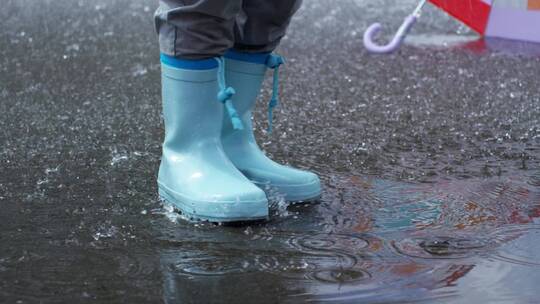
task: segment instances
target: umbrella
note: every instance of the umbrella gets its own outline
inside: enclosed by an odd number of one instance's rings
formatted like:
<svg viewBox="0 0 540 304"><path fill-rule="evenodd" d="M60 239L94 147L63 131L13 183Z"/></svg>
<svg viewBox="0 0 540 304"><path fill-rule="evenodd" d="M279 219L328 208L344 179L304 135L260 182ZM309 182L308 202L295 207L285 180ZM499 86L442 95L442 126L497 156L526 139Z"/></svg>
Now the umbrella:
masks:
<svg viewBox="0 0 540 304"><path fill-rule="evenodd" d="M540 0L428 0L433 4L468 26L483 36L503 38L534 42L540 42ZM390 43L386 45L378 45L372 41L374 36L381 28L381 25L377 23L370 26L366 31L364 35L364 45L370 51L376 53L388 53L397 49L410 29L414 24L420 15L422 7L426 4L427 0L422 0L412 14L408 16Z"/></svg>

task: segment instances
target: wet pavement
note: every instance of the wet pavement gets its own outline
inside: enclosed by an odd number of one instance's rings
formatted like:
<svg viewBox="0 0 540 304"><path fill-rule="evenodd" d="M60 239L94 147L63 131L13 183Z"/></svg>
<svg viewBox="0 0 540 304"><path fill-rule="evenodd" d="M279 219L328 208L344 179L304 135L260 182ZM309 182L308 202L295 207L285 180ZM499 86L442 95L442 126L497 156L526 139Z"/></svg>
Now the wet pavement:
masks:
<svg viewBox="0 0 540 304"><path fill-rule="evenodd" d="M540 136L540 48L536 45L496 40L483 40L430 6L401 50L392 56L371 56L361 46L362 31L372 22L381 21L394 30L414 5L414 1L336 1L306 0L279 52L287 58L283 80L282 104L275 111L275 133L266 135L265 103L269 94L268 82L254 119L260 144L275 160L316 171L324 182L324 195L319 205L289 206L272 196L272 217L267 223L228 227L205 223L188 223L159 201L155 182L163 133L160 111L158 50L151 17L156 4L148 1L50 1L6 0L0 11L0 236L0 303L162 303L289 303L302 302L371 303L412 302L465 303L473 302L534 303L540 301Z"/></svg>

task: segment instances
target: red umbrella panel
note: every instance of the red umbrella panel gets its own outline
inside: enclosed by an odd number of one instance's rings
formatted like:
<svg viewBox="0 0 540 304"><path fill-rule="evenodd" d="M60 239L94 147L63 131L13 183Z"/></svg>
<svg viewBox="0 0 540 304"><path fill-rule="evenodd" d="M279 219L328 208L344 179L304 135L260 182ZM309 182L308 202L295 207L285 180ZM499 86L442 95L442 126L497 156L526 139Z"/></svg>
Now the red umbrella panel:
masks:
<svg viewBox="0 0 540 304"><path fill-rule="evenodd" d="M489 37L496 37L536 42L540 42L540 0L429 0L429 1L460 21L467 25L480 34Z"/></svg>

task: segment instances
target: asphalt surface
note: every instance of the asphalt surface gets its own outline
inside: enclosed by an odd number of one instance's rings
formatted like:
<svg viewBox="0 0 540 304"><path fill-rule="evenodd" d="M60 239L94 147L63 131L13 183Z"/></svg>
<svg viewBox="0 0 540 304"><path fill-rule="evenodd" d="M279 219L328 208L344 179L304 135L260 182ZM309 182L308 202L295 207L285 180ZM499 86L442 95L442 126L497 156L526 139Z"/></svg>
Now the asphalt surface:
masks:
<svg viewBox="0 0 540 304"><path fill-rule="evenodd" d="M369 55L361 45L363 30L375 20L394 30L415 5L414 1L336 1L306 0L278 51L288 61L283 69L281 106L274 111L274 134L266 134L266 106L271 82L267 81L254 118L259 143L273 159L319 173L326 189L320 206L288 210L276 201L271 222L247 227L226 227L186 223L160 204L155 183L164 128L161 120L159 54L151 16L157 4L149 1L54 1L6 0L0 14L0 303L114 302L225 302L229 301L290 302L313 300L343 302L372 301L463 301L467 299L505 299L515 302L532 302L539 296L532 283L536 280L538 229L540 178L540 49L537 45L499 40L483 40L435 8L429 7L399 52L385 56ZM493 263L484 256L511 252L523 269L502 258ZM409 262L428 253L441 257L439 244L444 244L448 259ZM456 241L459 224L469 228L466 245ZM498 295L499 287L513 284L526 276L534 278ZM486 279L493 269L507 271L496 284ZM516 233L526 238L517 245L501 245L503 240L518 239ZM410 241L423 252L406 253ZM417 231L419 222L437 229ZM482 205L472 213L467 202ZM420 234L430 242L413 241ZM452 235L456 238L440 240L441 235ZM490 291L488 295L477 293L481 288ZM384 253L374 249L379 243Z"/></svg>

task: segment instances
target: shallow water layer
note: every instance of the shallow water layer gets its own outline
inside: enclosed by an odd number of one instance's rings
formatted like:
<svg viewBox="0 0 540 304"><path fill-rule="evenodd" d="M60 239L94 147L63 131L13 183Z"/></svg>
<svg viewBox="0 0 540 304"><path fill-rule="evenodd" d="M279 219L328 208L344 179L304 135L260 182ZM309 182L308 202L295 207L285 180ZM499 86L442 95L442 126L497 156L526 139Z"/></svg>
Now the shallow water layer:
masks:
<svg viewBox="0 0 540 304"><path fill-rule="evenodd" d="M496 40L477 40L470 31L429 6L408 41L396 55L370 56L361 47L362 31L373 21L381 21L393 30L414 6L414 1L305 1L279 51L286 57L281 103L275 112L275 133L266 135L265 102L270 94L267 82L254 120L260 145L276 160L319 173L325 189L319 204L287 206L272 194L272 216L268 222L233 226L188 222L158 199L155 181L163 133L160 114L158 53L151 18L154 4L143 1L7 1L0 11L0 195L0 303L128 302L133 303L319 302L356 303L426 302L443 303L495 302L530 303L539 302L540 238L540 54L536 45Z"/></svg>

